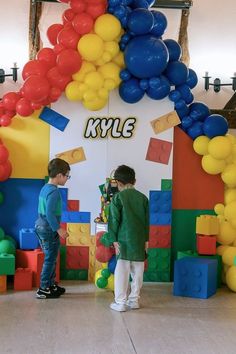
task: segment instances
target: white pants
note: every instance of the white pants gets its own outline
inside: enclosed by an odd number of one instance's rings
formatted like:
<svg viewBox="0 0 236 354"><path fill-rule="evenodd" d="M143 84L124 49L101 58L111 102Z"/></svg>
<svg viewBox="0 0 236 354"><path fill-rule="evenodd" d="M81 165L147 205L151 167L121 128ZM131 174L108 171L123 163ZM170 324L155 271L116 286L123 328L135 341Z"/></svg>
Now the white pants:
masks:
<svg viewBox="0 0 236 354"><path fill-rule="evenodd" d="M119 304L125 304L127 300L131 301L138 302L140 295L139 297L140 292L143 282L144 262L133 261L123 260L122 259L117 261L115 272L115 284L114 288L115 296L115 302ZM131 286L131 290L128 295L129 289L129 284L130 274L132 278Z"/></svg>

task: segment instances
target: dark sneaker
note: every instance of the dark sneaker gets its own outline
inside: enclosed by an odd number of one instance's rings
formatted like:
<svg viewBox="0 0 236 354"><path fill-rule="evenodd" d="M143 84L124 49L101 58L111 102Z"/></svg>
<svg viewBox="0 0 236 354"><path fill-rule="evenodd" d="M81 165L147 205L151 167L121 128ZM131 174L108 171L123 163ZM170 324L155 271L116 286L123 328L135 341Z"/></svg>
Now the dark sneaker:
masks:
<svg viewBox="0 0 236 354"><path fill-rule="evenodd" d="M57 293L61 295L65 293L66 291L67 290L63 287L58 286L60 285L55 284L54 285L50 287L51 291L55 293Z"/></svg>
<svg viewBox="0 0 236 354"><path fill-rule="evenodd" d="M57 298L61 295L60 294L52 291L50 288L46 288L46 289L39 288L36 293L36 298L40 299Z"/></svg>

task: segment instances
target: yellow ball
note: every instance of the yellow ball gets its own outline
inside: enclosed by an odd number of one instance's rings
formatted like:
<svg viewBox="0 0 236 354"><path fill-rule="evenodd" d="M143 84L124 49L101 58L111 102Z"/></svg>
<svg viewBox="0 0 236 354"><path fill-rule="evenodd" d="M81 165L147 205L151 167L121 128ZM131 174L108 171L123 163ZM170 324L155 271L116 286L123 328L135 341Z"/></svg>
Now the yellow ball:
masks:
<svg viewBox="0 0 236 354"><path fill-rule="evenodd" d="M68 100L73 101L78 101L82 99L82 95L79 89L80 84L76 81L72 81L67 85L65 90L65 94Z"/></svg>
<svg viewBox="0 0 236 354"><path fill-rule="evenodd" d="M209 174L214 175L216 175L224 171L226 164L224 160L219 160L214 158L210 155L206 155L202 157L202 161L201 162L203 170Z"/></svg>
<svg viewBox="0 0 236 354"><path fill-rule="evenodd" d="M107 89L103 87L104 88L99 89L98 92L98 96L101 98L107 99L109 94L108 90Z"/></svg>
<svg viewBox="0 0 236 354"><path fill-rule="evenodd" d="M102 39L96 34L84 34L80 39L78 43L78 50L81 55L85 60L90 61L95 61L99 59L102 55L104 50L104 43Z"/></svg>
<svg viewBox="0 0 236 354"><path fill-rule="evenodd" d="M114 288L114 276L115 275L111 274L108 279L108 284L106 288L112 290L113 292Z"/></svg>
<svg viewBox="0 0 236 354"><path fill-rule="evenodd" d="M224 213L225 217L227 220L231 220L236 219L236 201L234 201L230 203L225 206L225 210Z"/></svg>
<svg viewBox="0 0 236 354"><path fill-rule="evenodd" d="M101 88L102 88L104 80L103 76L98 72L96 70L95 72L91 72L87 74L86 75L84 79L84 83L88 85L88 87L92 89L97 90Z"/></svg>
<svg viewBox="0 0 236 354"><path fill-rule="evenodd" d="M95 111L101 110L102 108L106 106L108 100L103 98L97 97L93 100L88 100L90 101L84 100L83 99L83 103L84 107L88 109L88 110Z"/></svg>
<svg viewBox="0 0 236 354"><path fill-rule="evenodd" d="M114 16L110 14L105 14L98 17L95 22L94 29L95 33L101 37L104 41L111 41L118 37L121 31L121 25L119 20Z"/></svg>
<svg viewBox="0 0 236 354"><path fill-rule="evenodd" d="M200 136L196 138L193 143L193 148L196 153L200 155L207 155L208 153L208 144L210 140L207 136Z"/></svg>
<svg viewBox="0 0 236 354"><path fill-rule="evenodd" d="M221 246L218 246L216 251L218 255L222 256L223 254L229 246L219 245Z"/></svg>
<svg viewBox="0 0 236 354"><path fill-rule="evenodd" d="M230 141L232 145L236 144L236 137L234 135L230 134L227 134L225 135L228 140L229 138L229 142Z"/></svg>
<svg viewBox="0 0 236 354"><path fill-rule="evenodd" d="M226 205L233 201L236 201L236 189L230 188L229 188L225 190L224 195L224 201Z"/></svg>
<svg viewBox="0 0 236 354"><path fill-rule="evenodd" d="M224 252L222 256L222 259L223 263L229 266L232 266L234 263L234 259L236 255L236 247L229 246Z"/></svg>
<svg viewBox="0 0 236 354"><path fill-rule="evenodd" d="M217 215L224 215L224 205L220 203L219 203L215 205L214 210Z"/></svg>
<svg viewBox="0 0 236 354"><path fill-rule="evenodd" d="M217 236L217 242L218 242L223 245L230 245L235 240L236 236L236 230L231 226L230 222L226 221L224 221L220 223L220 228L219 233Z"/></svg>
<svg viewBox="0 0 236 354"><path fill-rule="evenodd" d="M98 72L102 74L104 78L105 79L109 79L115 82L115 87L116 87L120 84L121 80L119 74L120 76L120 67L114 63L110 62L103 65L98 68Z"/></svg>
<svg viewBox="0 0 236 354"><path fill-rule="evenodd" d="M218 136L211 139L208 145L208 151L211 156L216 159L223 160L225 159L231 154L232 150L232 144L228 138L224 136Z"/></svg>
<svg viewBox="0 0 236 354"><path fill-rule="evenodd" d="M125 67L124 56L123 52L119 52L118 55L115 56L112 61L116 64L121 68L124 68Z"/></svg>
<svg viewBox="0 0 236 354"><path fill-rule="evenodd" d="M226 283L230 290L233 290L231 291L236 292L236 266L232 266L227 270L226 275Z"/></svg>
<svg viewBox="0 0 236 354"><path fill-rule="evenodd" d="M83 61L82 65L79 71L76 73L72 75L73 80L81 82L85 81L84 80L85 75L89 73L89 72L93 72L96 71L96 67L91 63L89 62Z"/></svg>
<svg viewBox="0 0 236 354"><path fill-rule="evenodd" d="M110 42L105 42L104 45L104 50L109 53L110 53L112 59L113 58L117 55L118 55L119 51L120 51L118 43L114 41L108 41Z"/></svg>
<svg viewBox="0 0 236 354"><path fill-rule="evenodd" d="M231 187L235 187L236 185L236 166L235 164L231 164L226 166L221 175L221 177L224 183Z"/></svg>
<svg viewBox="0 0 236 354"><path fill-rule="evenodd" d="M83 95L83 100L87 101L91 101L95 100L97 96L96 91L92 90L93 89L89 89L85 91Z"/></svg>

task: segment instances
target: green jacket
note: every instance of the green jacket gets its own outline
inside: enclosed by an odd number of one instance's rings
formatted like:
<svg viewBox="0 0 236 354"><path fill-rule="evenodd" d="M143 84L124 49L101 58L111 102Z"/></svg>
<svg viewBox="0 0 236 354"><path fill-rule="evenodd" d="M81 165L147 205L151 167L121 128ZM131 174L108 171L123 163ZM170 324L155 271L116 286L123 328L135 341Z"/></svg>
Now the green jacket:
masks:
<svg viewBox="0 0 236 354"><path fill-rule="evenodd" d="M148 198L143 194L133 188L129 188L118 193L113 196L109 209L108 230L110 242L119 242L120 246L120 254L119 258L121 259L133 261L145 261L145 243L149 238L149 207Z"/></svg>

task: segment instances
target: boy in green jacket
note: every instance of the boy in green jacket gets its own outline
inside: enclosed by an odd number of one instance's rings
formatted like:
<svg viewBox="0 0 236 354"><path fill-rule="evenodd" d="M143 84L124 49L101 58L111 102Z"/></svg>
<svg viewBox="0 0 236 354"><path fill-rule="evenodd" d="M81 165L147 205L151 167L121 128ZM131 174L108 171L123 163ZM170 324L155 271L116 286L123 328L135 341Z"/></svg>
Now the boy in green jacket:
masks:
<svg viewBox="0 0 236 354"><path fill-rule="evenodd" d="M115 271L115 302L110 305L110 308L116 311L126 311L127 308L136 309L140 308L139 301L139 296L143 281L144 263L149 236L149 207L148 198L143 194L134 188L135 181L135 171L131 168L125 165L121 165L116 170L114 174L114 178L117 182L119 193L115 194L110 205L109 210L108 229L110 241L113 243L116 253L118 259ZM130 274L132 279L130 295L128 294Z"/></svg>

